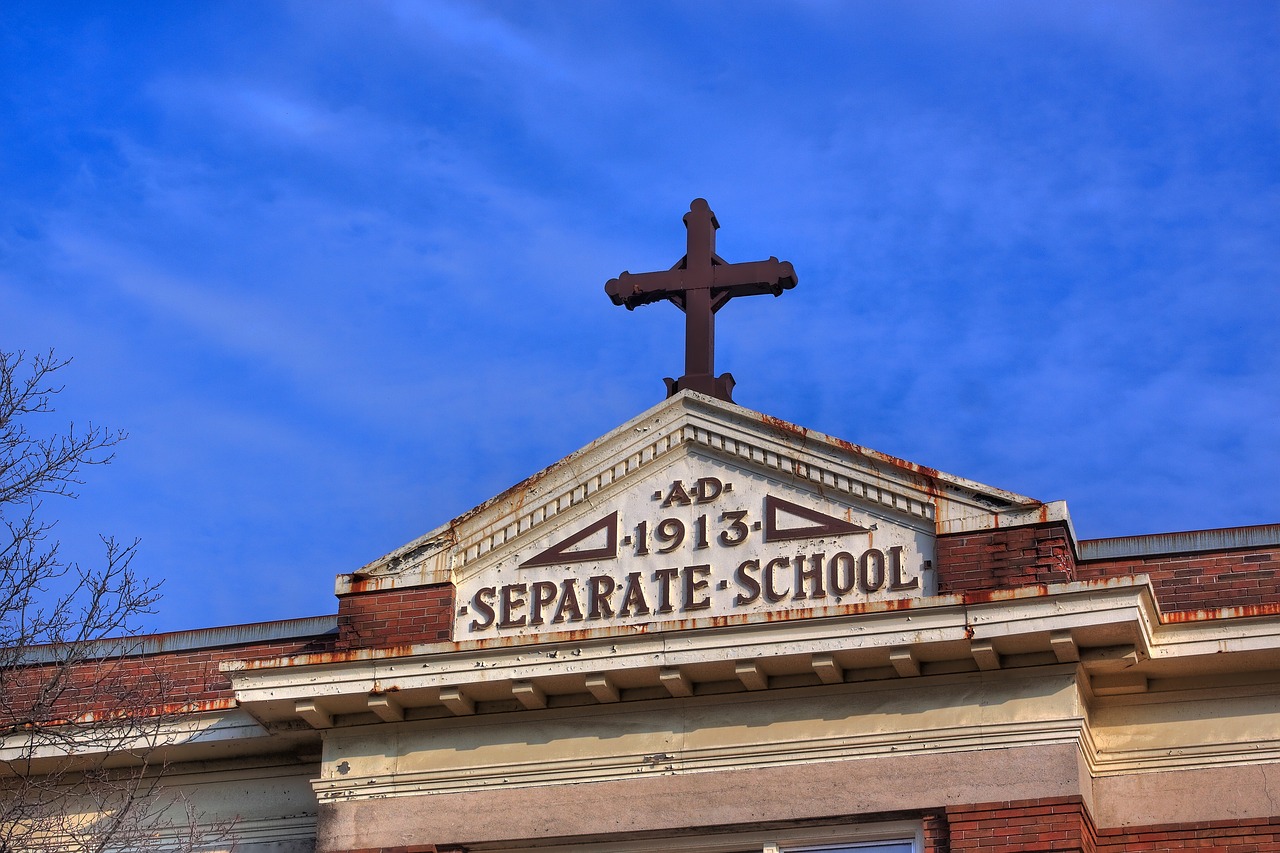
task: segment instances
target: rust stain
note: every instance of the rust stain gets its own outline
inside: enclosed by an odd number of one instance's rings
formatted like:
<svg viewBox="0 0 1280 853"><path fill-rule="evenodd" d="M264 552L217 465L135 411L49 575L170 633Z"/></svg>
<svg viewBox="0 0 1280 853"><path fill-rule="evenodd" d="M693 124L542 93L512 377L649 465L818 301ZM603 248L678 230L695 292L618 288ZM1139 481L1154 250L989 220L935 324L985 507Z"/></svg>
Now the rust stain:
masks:
<svg viewBox="0 0 1280 853"><path fill-rule="evenodd" d="M257 670L304 665L320 665L386 657L406 657L420 652L420 647L407 644L359 649L345 651L319 652L276 658L262 658L237 661L240 670Z"/></svg>
<svg viewBox="0 0 1280 853"><path fill-rule="evenodd" d="M1169 624L1257 617L1276 616L1280 615L1280 602L1256 605L1242 605L1202 609L1173 611L1161 614L1161 624Z"/></svg>
<svg viewBox="0 0 1280 853"><path fill-rule="evenodd" d="M956 593L965 604L976 604L1009 601L1025 598L1049 596L1051 592L1050 587L1060 584L1033 583L1011 588L974 590L968 590ZM1080 590L1097 590L1134 586L1131 576L1116 576L1071 582Z"/></svg>
<svg viewBox="0 0 1280 853"><path fill-rule="evenodd" d="M800 439L802 443L807 440L808 432L806 428L799 426L767 414L761 414L760 416L763 423L777 431L786 435L793 435Z"/></svg>
<svg viewBox="0 0 1280 853"><path fill-rule="evenodd" d="M862 447L844 439L832 436L826 436L831 443L851 454L864 456L910 472L916 484L931 496L936 498L942 493L939 484L942 474L938 469L915 463L887 454ZM802 442L807 441L810 430L767 414L761 414L760 418L763 423L785 436L797 436Z"/></svg>
<svg viewBox="0 0 1280 853"><path fill-rule="evenodd" d="M236 709L240 705L235 698L224 698L154 706L139 710L126 711L116 710L105 712L88 712L71 719L58 720L40 724L41 728L50 725L83 724L102 723L138 717L172 716L194 714Z"/></svg>
<svg viewBox="0 0 1280 853"><path fill-rule="evenodd" d="M870 451L864 448L860 452L896 467L901 468L930 480L938 480L942 474L938 469L911 462L907 460L877 451Z"/></svg>
<svg viewBox="0 0 1280 853"><path fill-rule="evenodd" d="M522 507L527 496L553 472L569 466L571 462L595 447L594 443L537 472L492 498L456 517L449 524L450 534L456 544L457 540L455 530L470 520L498 505L505 504L517 509Z"/></svg>
<svg viewBox="0 0 1280 853"><path fill-rule="evenodd" d="M311 653L271 659L258 659L235 662L235 669L250 670L345 663L349 662L495 649L526 647L532 651L553 645L629 636L726 627L756 623L773 623L817 618L908 611L925 607L967 606L1050 596L1059 584L1037 583L1014 588L967 591L924 599L907 598L836 603L830 598L816 600L815 607L785 608L747 613L692 617L656 623L572 629L538 636L510 635L472 640L442 641L340 651ZM1162 623L1172 623L1280 615L1280 603L1171 612L1161 615ZM1075 593L1136 586L1130 576L1116 576L1073 583Z"/></svg>
<svg viewBox="0 0 1280 853"><path fill-rule="evenodd" d="M771 623L830 617L904 611L918 607L917 599L903 598L885 600L830 604L830 599L822 599L813 607L789 608L741 614L707 616L633 625L572 629L533 638L522 635L509 635L475 640L451 641L316 653L271 659L255 659L236 662L240 670L257 670L344 663L366 660L404 657L451 652L522 647L532 648L616 637L726 627L761 622ZM946 604L935 599L933 605Z"/></svg>
<svg viewBox="0 0 1280 853"><path fill-rule="evenodd" d="M354 574L349 576L348 587L351 593L362 593L370 591L376 591L377 578L365 575Z"/></svg>
<svg viewBox="0 0 1280 853"><path fill-rule="evenodd" d="M829 437L833 443L847 452L868 457L907 471L916 475L916 483L932 497L940 497L941 491L938 482L943 476L938 469L916 463L878 451L870 450L838 437Z"/></svg>

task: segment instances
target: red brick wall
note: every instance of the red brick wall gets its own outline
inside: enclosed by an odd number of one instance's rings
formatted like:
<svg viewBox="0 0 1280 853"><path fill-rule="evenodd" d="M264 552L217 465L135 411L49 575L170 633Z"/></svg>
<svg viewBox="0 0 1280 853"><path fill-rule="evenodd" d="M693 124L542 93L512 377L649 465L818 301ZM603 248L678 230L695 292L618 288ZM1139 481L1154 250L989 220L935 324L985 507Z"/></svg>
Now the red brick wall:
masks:
<svg viewBox="0 0 1280 853"><path fill-rule="evenodd" d="M924 817L926 853L1133 853L1189 850L1228 853L1280 853L1280 817L1142 827L1096 829L1079 796L1062 798L946 807L945 822L933 816Z"/></svg>
<svg viewBox="0 0 1280 853"><path fill-rule="evenodd" d="M941 594L1007 589L1039 584L1110 578L1145 574L1151 576L1162 611L1166 613L1225 607L1268 608L1280 613L1280 548L1264 547L1181 555L1166 555L1076 562L1066 526L1056 523L938 536L937 541L937 572Z"/></svg>
<svg viewBox="0 0 1280 853"><path fill-rule="evenodd" d="M52 682L60 668L48 664L6 668L0 675L0 721L41 724L121 713L175 712L184 706L233 701L230 678L219 670L219 663L231 660L254 659L431 642L450 638L454 598L452 586L442 586L353 594L339 599L338 634L141 655L120 656L82 662L70 669L59 683Z"/></svg>
<svg viewBox="0 0 1280 853"><path fill-rule="evenodd" d="M187 705L234 699L229 677L218 669L222 661L274 657L334 650L334 635L321 636L85 661L63 670L50 664L8 668L0 674L0 721L42 723L128 712L132 713L175 712Z"/></svg>
<svg viewBox="0 0 1280 853"><path fill-rule="evenodd" d="M972 851L979 853L1095 853L1094 830L1091 819L1079 797L1060 798L946 807L946 813L949 825L949 853Z"/></svg>
<svg viewBox="0 0 1280 853"><path fill-rule="evenodd" d="M937 572L940 592L944 594L983 590L1004 589L1036 584L1068 582L1076 579L1076 567L1068 532L1064 524L1045 524L939 536L936 541Z"/></svg>
<svg viewBox="0 0 1280 853"><path fill-rule="evenodd" d="M339 632L338 649L343 650L411 645L451 639L454 605L454 588L448 584L442 585L349 594L339 598L338 626Z"/></svg>
<svg viewBox="0 0 1280 853"><path fill-rule="evenodd" d="M1141 853L1175 850L1218 851L1222 853L1275 853L1280 850L1280 817L1258 819L1105 830L1098 833L1098 853Z"/></svg>
<svg viewBox="0 0 1280 853"><path fill-rule="evenodd" d="M1167 555L1083 562L1077 568L1081 580L1143 574L1151 576L1162 611L1169 612L1224 607L1252 607L1280 604L1280 550L1271 546L1239 550L1182 555Z"/></svg>
<svg viewBox="0 0 1280 853"><path fill-rule="evenodd" d="M925 814L922 819L924 853L949 853L949 829L945 814Z"/></svg>

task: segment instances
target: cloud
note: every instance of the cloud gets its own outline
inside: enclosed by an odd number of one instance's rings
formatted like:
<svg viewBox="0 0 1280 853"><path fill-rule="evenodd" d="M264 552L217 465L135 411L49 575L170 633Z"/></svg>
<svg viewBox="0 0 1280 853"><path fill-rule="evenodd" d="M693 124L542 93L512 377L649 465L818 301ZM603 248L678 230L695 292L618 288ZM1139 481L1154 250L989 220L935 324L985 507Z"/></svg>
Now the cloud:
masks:
<svg viewBox="0 0 1280 853"><path fill-rule="evenodd" d="M486 13L477 6L461 3L442 3L426 5L408 0L388 0L385 4L402 33L412 38L432 37L461 49L471 63L489 65L495 61L511 64L520 75L533 73L541 78L563 84L572 84L580 79L574 68L544 49L509 21Z"/></svg>
<svg viewBox="0 0 1280 853"><path fill-rule="evenodd" d="M802 283L779 299L737 299L718 316L719 366L736 374L742 403L879 449L1042 498L1070 498L1082 536L1267 519L1266 483L1276 477L1277 276L1280 272L1274 57L1238 21L1181 5L900 4L852 8L839 4L555 4L387 3L277 6L268 26L223 7L170 17L165 42L142 21L120 21L95 43L106 78L66 72L77 88L40 106L38 74L24 77L22 157L7 157L0 286L26 322L0 315L8 340L65 340L100 363L86 364L115 421L136 431L145 461L116 503L173 501L147 535L206 588L232 562L273 590L328 582L331 563L361 562L451 517L655 403L683 361L682 316L669 304L628 312L608 304L601 286L620 271L669 267L684 250L680 217L695 194L706 196L721 219L720 253L731 262L775 255L795 263ZM162 479L166 466L197 486Z"/></svg>

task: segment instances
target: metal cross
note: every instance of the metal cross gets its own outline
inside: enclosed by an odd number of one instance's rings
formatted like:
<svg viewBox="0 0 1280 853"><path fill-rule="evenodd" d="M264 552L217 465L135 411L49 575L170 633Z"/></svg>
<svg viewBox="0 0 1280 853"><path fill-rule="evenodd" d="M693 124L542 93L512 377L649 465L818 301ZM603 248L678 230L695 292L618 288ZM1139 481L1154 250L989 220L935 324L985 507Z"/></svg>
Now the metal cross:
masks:
<svg viewBox="0 0 1280 853"><path fill-rule="evenodd" d="M678 379L665 378L669 398L682 390L694 390L729 402L735 382L730 373L714 377L714 314L733 297L766 294L777 296L796 285L797 279L792 264L772 257L764 261L729 264L715 253L715 232L719 224L705 199L696 198L683 218L687 231L687 253L671 270L635 274L624 272L606 284L605 290L615 304L624 305L629 309L667 299L686 313L686 345L685 374Z"/></svg>

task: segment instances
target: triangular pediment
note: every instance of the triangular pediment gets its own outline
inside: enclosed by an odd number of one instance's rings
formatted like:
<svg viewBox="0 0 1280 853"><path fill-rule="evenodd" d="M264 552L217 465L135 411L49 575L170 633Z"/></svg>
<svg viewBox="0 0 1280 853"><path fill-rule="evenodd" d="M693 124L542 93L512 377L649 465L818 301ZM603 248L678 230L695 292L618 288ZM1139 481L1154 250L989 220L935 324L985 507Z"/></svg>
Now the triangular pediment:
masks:
<svg viewBox="0 0 1280 853"><path fill-rule="evenodd" d="M349 586L374 584L378 588L447 582L456 585L458 606L454 634L456 641L617 630L649 631L754 618L798 618L846 609L851 605L934 594L934 540L941 524L1040 505L1034 500L937 472L698 394L685 391L443 527L347 577Z"/></svg>

